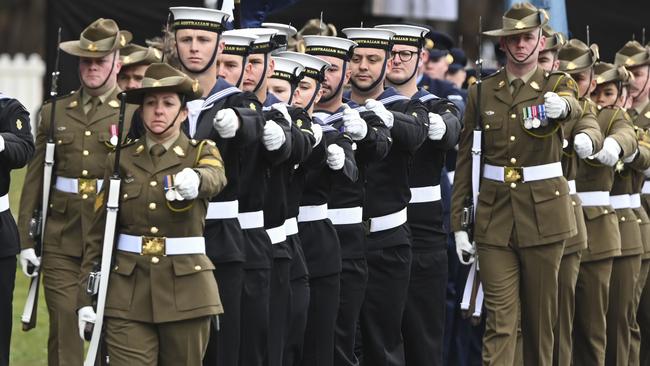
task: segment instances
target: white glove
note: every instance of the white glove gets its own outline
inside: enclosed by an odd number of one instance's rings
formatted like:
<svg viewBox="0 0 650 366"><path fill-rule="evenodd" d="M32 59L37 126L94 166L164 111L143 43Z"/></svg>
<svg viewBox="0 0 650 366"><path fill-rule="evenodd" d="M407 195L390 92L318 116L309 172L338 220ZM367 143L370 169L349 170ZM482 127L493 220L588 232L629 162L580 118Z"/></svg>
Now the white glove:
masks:
<svg viewBox="0 0 650 366"><path fill-rule="evenodd" d="M596 154L596 158L603 164L610 166L614 166L618 160L621 152L621 148L619 144L611 137L606 137L603 143L603 148Z"/></svg>
<svg viewBox="0 0 650 366"><path fill-rule="evenodd" d="M178 194L184 199L191 200L197 197L199 192L200 178L196 171L190 168L184 168L181 172L177 173L174 178L175 184L175 189Z"/></svg>
<svg viewBox="0 0 650 366"><path fill-rule="evenodd" d="M649 168L645 170L644 169L643 174L646 176L644 177L650 178L650 168Z"/></svg>
<svg viewBox="0 0 650 366"><path fill-rule="evenodd" d="M428 115L429 121L428 138L431 140L438 141L442 139L446 132L446 125L440 115L435 113L430 112Z"/></svg>
<svg viewBox="0 0 650 366"><path fill-rule="evenodd" d="M544 104L547 116L552 119L565 118L567 115L569 110L569 106L568 102L557 94L553 92L547 92L544 96L545 101Z"/></svg>
<svg viewBox="0 0 650 366"><path fill-rule="evenodd" d="M321 142L323 134L322 129L322 127L317 123L312 123L311 125L311 129L316 141L315 142L313 146L314 147L315 147Z"/></svg>
<svg viewBox="0 0 650 366"><path fill-rule="evenodd" d="M375 113L383 122L386 127L390 129L393 127L394 120L394 116L391 112L387 110L383 104L373 99L368 99L365 104L365 108Z"/></svg>
<svg viewBox="0 0 650 366"><path fill-rule="evenodd" d="M327 151L327 163L331 170L339 170L343 168L345 159L345 154L343 148L335 144L333 144L328 146Z"/></svg>
<svg viewBox="0 0 650 366"><path fill-rule="evenodd" d="M365 121L360 116L358 111L349 107L349 105L345 104L343 106L344 110L342 114L342 118L345 131L353 140L357 141L361 140L366 137L367 133L367 125Z"/></svg>
<svg viewBox="0 0 650 366"><path fill-rule="evenodd" d="M288 123L292 123L292 119L288 111L286 104L280 102L272 105L271 108L281 112L284 118Z"/></svg>
<svg viewBox="0 0 650 366"><path fill-rule="evenodd" d="M574 138L574 149L580 159L583 159L593 154L593 144L590 137L585 133L578 133Z"/></svg>
<svg viewBox="0 0 650 366"><path fill-rule="evenodd" d="M84 306L78 310L78 324L80 339L85 340L84 333L85 335L85 330L87 323L92 323L93 325L96 321L96 314L91 306Z"/></svg>
<svg viewBox="0 0 650 366"><path fill-rule="evenodd" d="M218 111L213 121L213 126L214 128L222 138L231 138L235 136L236 132L240 125L238 116L231 107L227 109L223 109Z"/></svg>
<svg viewBox="0 0 650 366"><path fill-rule="evenodd" d="M0 137L0 152L4 151L5 147L5 144L4 139L1 134Z"/></svg>
<svg viewBox="0 0 650 366"><path fill-rule="evenodd" d="M454 234L455 238L456 250L459 261L463 264L466 265L473 263L475 259L474 256L475 252L475 248L469 240L468 233L465 231L456 231ZM468 260L464 260L466 256L470 256Z"/></svg>
<svg viewBox="0 0 650 366"><path fill-rule="evenodd" d="M21 250L19 258L21 265L23 273L28 277L35 277L38 275L38 271L40 266L40 259L36 256L35 249L31 248ZM35 268L31 274L28 271L28 264L31 263Z"/></svg>
<svg viewBox="0 0 650 366"><path fill-rule="evenodd" d="M637 148L632 154L624 158L623 161L625 163L631 163L637 156L639 152L639 151Z"/></svg>
<svg viewBox="0 0 650 366"><path fill-rule="evenodd" d="M286 137L283 128L275 122L271 120L266 121L262 138L265 148L269 151L274 151L279 149L286 140Z"/></svg>

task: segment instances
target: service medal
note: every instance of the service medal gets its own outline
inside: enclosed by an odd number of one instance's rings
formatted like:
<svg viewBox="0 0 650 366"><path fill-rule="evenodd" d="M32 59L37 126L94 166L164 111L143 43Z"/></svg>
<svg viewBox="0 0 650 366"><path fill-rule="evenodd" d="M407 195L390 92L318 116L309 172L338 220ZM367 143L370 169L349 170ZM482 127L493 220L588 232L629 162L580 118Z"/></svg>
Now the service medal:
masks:
<svg viewBox="0 0 650 366"><path fill-rule="evenodd" d="M176 193L173 187L174 182L173 184L174 179L173 175L166 175L163 179L163 188L165 192L165 197L168 201L172 201L176 200Z"/></svg>
<svg viewBox="0 0 650 366"><path fill-rule="evenodd" d="M111 124L109 129L111 137L110 136L109 142L111 145L116 146L117 146L119 140L117 134L118 136L118 132L117 125L113 124Z"/></svg>

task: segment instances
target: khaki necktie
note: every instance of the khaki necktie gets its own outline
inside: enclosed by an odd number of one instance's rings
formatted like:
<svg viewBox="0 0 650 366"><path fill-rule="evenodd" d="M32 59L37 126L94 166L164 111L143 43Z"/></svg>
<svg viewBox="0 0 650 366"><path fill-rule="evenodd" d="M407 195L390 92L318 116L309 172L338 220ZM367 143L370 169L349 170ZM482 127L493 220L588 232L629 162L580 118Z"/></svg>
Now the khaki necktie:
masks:
<svg viewBox="0 0 650 366"><path fill-rule="evenodd" d="M518 78L516 79L511 82L513 88L512 95L512 96L514 100L522 88L524 84L523 80Z"/></svg>
<svg viewBox="0 0 650 366"><path fill-rule="evenodd" d="M88 121L89 120L91 120L94 115L95 114L100 103L100 101L99 97L92 97L90 103L91 103L91 107L87 114Z"/></svg>
<svg viewBox="0 0 650 366"><path fill-rule="evenodd" d="M151 147L150 152L150 153L154 166L157 166L160 161L162 156L166 151L166 150L163 145L159 144L156 144Z"/></svg>

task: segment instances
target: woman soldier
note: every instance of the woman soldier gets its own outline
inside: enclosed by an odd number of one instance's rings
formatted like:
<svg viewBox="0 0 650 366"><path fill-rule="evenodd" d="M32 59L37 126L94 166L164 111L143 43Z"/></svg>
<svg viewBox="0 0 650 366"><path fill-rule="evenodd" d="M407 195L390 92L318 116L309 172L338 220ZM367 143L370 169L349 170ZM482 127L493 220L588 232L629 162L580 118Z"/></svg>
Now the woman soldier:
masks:
<svg viewBox="0 0 650 366"><path fill-rule="evenodd" d="M146 130L145 137L124 146L119 163L119 174L122 179L117 234L117 242L107 295L104 336L107 352L112 365L200 365L206 349L212 317L223 312L213 272L214 267L206 255L203 231L208 199L221 191L226 184L223 163L218 149L211 144L189 139L179 130L188 113L186 103L203 95L198 83L166 64L152 64L146 71L142 88L127 91L127 102L141 105L141 115ZM86 293L86 279L94 264L99 262L106 216L104 206L109 193L104 191L98 198L95 206L97 214L85 245L79 301L79 328L82 336L87 322L95 322L95 312L90 305L92 300ZM107 179L112 171L114 155L110 155L105 175Z"/></svg>

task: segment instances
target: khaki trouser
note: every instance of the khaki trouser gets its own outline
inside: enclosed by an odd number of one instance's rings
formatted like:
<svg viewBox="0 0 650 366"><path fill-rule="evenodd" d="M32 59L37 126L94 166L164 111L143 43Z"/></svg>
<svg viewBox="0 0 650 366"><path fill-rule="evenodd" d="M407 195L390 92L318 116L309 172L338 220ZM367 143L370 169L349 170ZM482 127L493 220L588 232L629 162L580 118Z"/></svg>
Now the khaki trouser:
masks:
<svg viewBox="0 0 650 366"><path fill-rule="evenodd" d="M640 365L645 366L650 366L650 275L649 275L642 293L637 313L637 319L641 330Z"/></svg>
<svg viewBox="0 0 650 366"><path fill-rule="evenodd" d="M523 339L523 353L524 365L551 365L553 349L553 329L557 316L557 280L560 262L564 248L563 241L540 246L520 248L515 238L508 247L504 247L481 244L477 244L484 295L484 302L487 312L486 329L483 340L483 365L513 365L516 351L519 306L521 302L521 328Z"/></svg>
<svg viewBox="0 0 650 366"><path fill-rule="evenodd" d="M80 259L60 254L46 252L43 257L42 269L44 293L49 315L50 322L48 344L48 366L71 366L82 365L84 356L83 343L79 336L78 328L77 307L77 297L79 285Z"/></svg>
<svg viewBox="0 0 650 366"><path fill-rule="evenodd" d="M562 256L558 277L558 316L554 331L553 365L557 365L562 366L571 364L573 322L575 311L575 299L576 285L579 274L581 251Z"/></svg>
<svg viewBox="0 0 650 366"><path fill-rule="evenodd" d="M641 330L639 322L637 322L637 313L641 311L640 306L641 295L645 286L650 268L650 260L643 260L641 264L641 270L634 294L634 300L633 307L634 311L632 315L634 316L631 326L631 340L630 347L629 366L636 366L640 365L641 339Z"/></svg>
<svg viewBox="0 0 650 366"><path fill-rule="evenodd" d="M207 347L210 327L210 317L203 317L159 324L144 323L123 319L107 317L105 321L105 336L106 346L111 366L176 366L181 365L200 366Z"/></svg>
<svg viewBox="0 0 650 366"><path fill-rule="evenodd" d="M607 313L607 344L605 358L605 365L629 365L630 340L631 336L630 327L634 318L633 313L637 311L634 305L634 295L641 268L641 255L626 256L614 258L610 282L609 305Z"/></svg>
<svg viewBox="0 0 650 366"><path fill-rule="evenodd" d="M606 341L606 316L609 300L610 280L613 262L613 257L601 260L581 263L575 293L575 312L573 334L573 366L595 366L604 365Z"/></svg>

